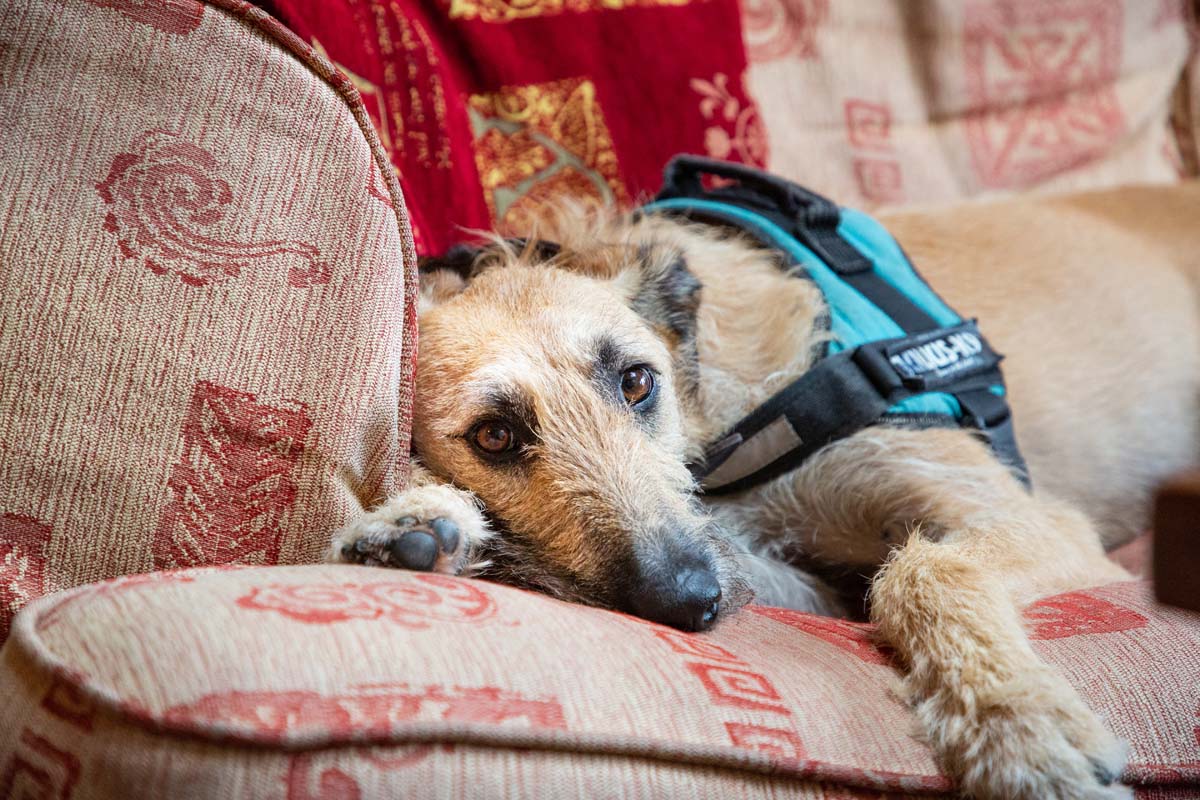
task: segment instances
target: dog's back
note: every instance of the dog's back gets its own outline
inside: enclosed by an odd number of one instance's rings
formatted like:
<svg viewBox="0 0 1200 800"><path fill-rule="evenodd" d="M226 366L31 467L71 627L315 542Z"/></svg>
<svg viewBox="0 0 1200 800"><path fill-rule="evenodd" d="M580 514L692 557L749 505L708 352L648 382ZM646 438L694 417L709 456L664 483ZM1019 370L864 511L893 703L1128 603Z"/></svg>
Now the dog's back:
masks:
<svg viewBox="0 0 1200 800"><path fill-rule="evenodd" d="M1004 365L1019 438L1036 486L1088 509L1110 547L1132 536L1145 524L1148 491L1167 474L1200 461L1200 223L1200 183L1168 187L1135 187L1063 197L981 204L883 218L930 283L953 305L978 319L994 345L1008 357Z"/></svg>

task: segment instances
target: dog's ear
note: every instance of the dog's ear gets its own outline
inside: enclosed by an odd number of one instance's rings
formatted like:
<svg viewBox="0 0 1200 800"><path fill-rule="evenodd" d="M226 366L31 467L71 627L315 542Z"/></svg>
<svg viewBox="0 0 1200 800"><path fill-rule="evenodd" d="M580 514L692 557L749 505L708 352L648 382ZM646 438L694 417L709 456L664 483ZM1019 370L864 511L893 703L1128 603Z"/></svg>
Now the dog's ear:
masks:
<svg viewBox="0 0 1200 800"><path fill-rule="evenodd" d="M544 240L529 240L522 238L512 238L483 245L460 243L453 246L442 255L421 257L418 261L422 304L435 305L461 292L472 278L484 270L509 260L523 258L532 263L549 261L559 254L561 248L557 243Z"/></svg>
<svg viewBox="0 0 1200 800"><path fill-rule="evenodd" d="M639 251L635 268L622 277L626 280L630 307L660 334L675 354L675 364L679 388L684 392L695 390L698 380L698 353L696 339L697 312L701 303L702 283L690 270L682 253L674 249L642 247Z"/></svg>

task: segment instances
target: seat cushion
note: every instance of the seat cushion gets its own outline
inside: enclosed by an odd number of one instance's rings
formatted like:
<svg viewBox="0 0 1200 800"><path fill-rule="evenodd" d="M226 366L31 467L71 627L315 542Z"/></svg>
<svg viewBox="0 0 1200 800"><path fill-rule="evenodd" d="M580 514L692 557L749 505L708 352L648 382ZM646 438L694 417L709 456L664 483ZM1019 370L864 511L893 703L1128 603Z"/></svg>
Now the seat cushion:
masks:
<svg viewBox="0 0 1200 800"><path fill-rule="evenodd" d="M559 602L544 596L472 580L347 565L169 571L90 585L36 601L20 615L0 660L0 779L72 783L76 799L142 796L249 798L294 797L663 796L646 788L655 786L707 796L878 797L880 793L931 795L951 790L892 689L896 674L887 654L873 646L870 626L753 606L704 635L683 633L623 615ZM1132 745L1127 780L1168 797L1200 793L1200 617L1154 607L1144 583L1130 582L1048 598L1026 613L1033 644Z"/></svg>
<svg viewBox="0 0 1200 800"><path fill-rule="evenodd" d="M239 1L30 0L10 5L0 20L0 157L0 642L15 608L46 592L121 574L234 562L268 564L318 561L334 529L369 500L400 487L406 478L415 326L415 260L400 192L354 89L330 64L256 8Z"/></svg>

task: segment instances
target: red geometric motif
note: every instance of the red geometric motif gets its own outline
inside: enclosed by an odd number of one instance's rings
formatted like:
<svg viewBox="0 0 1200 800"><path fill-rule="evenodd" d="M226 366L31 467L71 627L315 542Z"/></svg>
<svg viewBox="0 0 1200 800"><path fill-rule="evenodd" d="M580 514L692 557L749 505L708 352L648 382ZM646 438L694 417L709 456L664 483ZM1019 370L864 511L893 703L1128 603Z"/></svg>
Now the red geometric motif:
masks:
<svg viewBox="0 0 1200 800"><path fill-rule="evenodd" d="M967 131L975 168L984 187L1020 187L1079 165L1103 153L1121 136L1125 123L1113 85L1118 77L1121 59L1122 7L1120 0L1043 0L1019 2L991 0L967 4L964 14L965 67L968 93L972 109L995 109L967 116Z"/></svg>
<svg viewBox="0 0 1200 800"><path fill-rule="evenodd" d="M291 475L297 466L312 423L303 404L289 400L273 406L261 403L255 395L203 381L197 383L182 426L182 455L167 481L174 497L161 517L152 548L155 566L160 569L232 563L276 564L278 559L287 513L296 499L297 487Z"/></svg>
<svg viewBox="0 0 1200 800"><path fill-rule="evenodd" d="M890 150L890 128L893 114L889 105L858 99L849 99L844 102L844 114L850 144L854 147L881 150Z"/></svg>
<svg viewBox="0 0 1200 800"><path fill-rule="evenodd" d="M126 259L140 259L148 269L158 274L177 273L185 284L199 286L224 281L239 275L250 261L284 255L296 256L301 264L291 267L286 282L299 289L329 282L331 275L329 264L319 261L320 250L310 244L292 240L241 242L209 236L210 227L223 221L234 198L229 184L217 175L222 165L213 154L169 131L150 130L137 137L130 151L115 155L108 176L94 187L109 208L103 229L117 236L119 250Z"/></svg>
<svg viewBox="0 0 1200 800"><path fill-rule="evenodd" d="M1025 610L1025 618L1033 625L1028 637L1033 640L1045 640L1071 637L1076 635L1112 633L1145 627L1148 623L1147 618L1136 612L1080 592L1075 592L1045 599Z"/></svg>
<svg viewBox="0 0 1200 800"><path fill-rule="evenodd" d="M51 527L28 516L13 514L0 514L0 644L8 635L12 618L20 608L32 600L50 591L46 584L46 550L52 535Z"/></svg>
<svg viewBox="0 0 1200 800"><path fill-rule="evenodd" d="M685 665L687 669L697 676L709 694L712 700L721 705L728 705L740 708L763 710L790 716L790 711L779 703L782 699L770 681L762 674L727 666L690 662Z"/></svg>
<svg viewBox="0 0 1200 800"><path fill-rule="evenodd" d="M292 619L311 624L327 624L347 621L380 619L412 629L427 629L432 621L477 623L495 616L497 608L491 597L471 581L434 574L410 574L401 579L359 584L315 583L256 587L248 595L238 598L237 605L245 609L276 612Z"/></svg>
<svg viewBox="0 0 1200 800"><path fill-rule="evenodd" d="M315 791L311 785L312 779L310 775L314 754L304 753L294 757L290 763L287 778L287 800L359 800L363 797L361 788L355 779L339 769L331 768L323 770L319 774Z"/></svg>
<svg viewBox="0 0 1200 800"><path fill-rule="evenodd" d="M41 706L55 716L85 731L92 731L95 711L94 703L83 695L75 685L56 677L43 699Z"/></svg>
<svg viewBox="0 0 1200 800"><path fill-rule="evenodd" d="M354 778L337 768L315 769L313 762L320 758L319 754L303 753L294 757L290 763L287 778L287 800L355 800L362 797L362 789ZM403 750L403 755L383 757L367 750L356 764L361 768L370 766L380 771L393 771L411 766L428 758L435 749L434 745L417 744L403 748L388 748L387 752L393 752L397 749ZM443 749L453 749L448 745L442 745ZM312 785L315 772L316 786Z"/></svg>
<svg viewBox="0 0 1200 800"><path fill-rule="evenodd" d="M742 9L743 34L748 58L752 63L771 61L791 55L800 60L817 59L819 55L816 43L816 32L829 16L829 0L745 0Z"/></svg>
<svg viewBox="0 0 1200 800"><path fill-rule="evenodd" d="M80 762L76 756L57 747L27 728L22 731L18 746L0 777L0 800L69 800L81 771Z"/></svg>
<svg viewBox="0 0 1200 800"><path fill-rule="evenodd" d="M186 35L198 27L202 18L204 7L198 0L87 0L90 4L103 8L110 8L139 23L148 25L168 33Z"/></svg>
<svg viewBox="0 0 1200 800"><path fill-rule="evenodd" d="M667 629L661 629L655 628L655 635L677 653L720 661L728 661L741 664L741 660L724 648L695 635Z"/></svg>
<svg viewBox="0 0 1200 800"><path fill-rule="evenodd" d="M798 760L805 758L805 750L800 739L793 731L756 725L727 722L725 726L733 746L755 751L764 752L779 759Z"/></svg>
<svg viewBox="0 0 1200 800"><path fill-rule="evenodd" d="M853 164L853 171L862 196L869 201L876 203L898 202L903 199L903 175L899 162L891 159L855 158Z"/></svg>
<svg viewBox="0 0 1200 800"><path fill-rule="evenodd" d="M871 635L875 629L873 625L808 614L791 610L764 606L749 606L747 610L803 631L856 656L864 662L891 666L888 653L877 647Z"/></svg>
<svg viewBox="0 0 1200 800"><path fill-rule="evenodd" d="M562 705L554 698L530 698L495 687L468 688L432 686L417 688L401 685L365 687L352 694L326 696L313 691L251 692L233 691L208 695L194 702L166 709L162 717L167 724L212 727L253 736L258 740L278 742L290 737L316 734L335 739L350 737L358 740L391 734L402 724L415 720L481 723L491 725L510 724L518 720L529 728L567 729Z"/></svg>

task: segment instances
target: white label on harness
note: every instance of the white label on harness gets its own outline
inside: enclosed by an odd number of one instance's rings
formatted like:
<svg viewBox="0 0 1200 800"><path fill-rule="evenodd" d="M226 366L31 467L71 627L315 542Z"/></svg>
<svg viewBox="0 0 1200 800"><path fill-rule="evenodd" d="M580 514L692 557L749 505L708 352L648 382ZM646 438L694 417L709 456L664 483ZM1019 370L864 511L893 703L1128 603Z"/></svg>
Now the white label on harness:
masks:
<svg viewBox="0 0 1200 800"><path fill-rule="evenodd" d="M995 364L994 356L983 355L987 347L978 334L966 326L942 333L936 337L888 353L888 360L903 378L933 377L941 378L987 368Z"/></svg>

